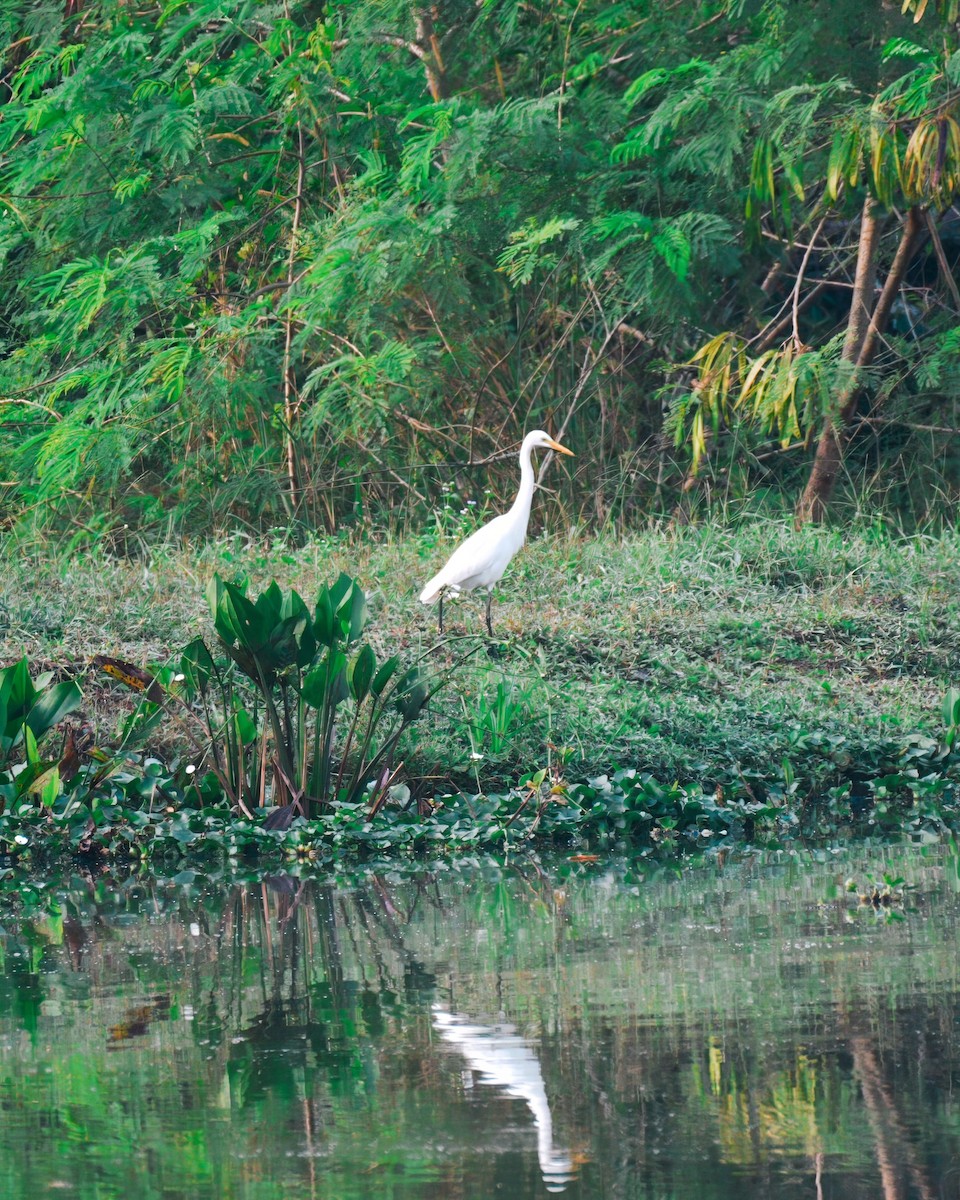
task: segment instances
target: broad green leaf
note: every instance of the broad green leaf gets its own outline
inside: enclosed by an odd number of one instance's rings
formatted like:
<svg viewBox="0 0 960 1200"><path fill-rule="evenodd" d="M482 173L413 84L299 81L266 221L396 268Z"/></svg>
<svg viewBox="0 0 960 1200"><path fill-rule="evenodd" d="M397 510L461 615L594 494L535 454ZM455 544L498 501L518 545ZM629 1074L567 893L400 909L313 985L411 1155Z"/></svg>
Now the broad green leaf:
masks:
<svg viewBox="0 0 960 1200"><path fill-rule="evenodd" d="M335 638L334 633L335 611L329 589L325 589L319 594L314 614L313 633L318 644L329 648L333 646Z"/></svg>
<svg viewBox="0 0 960 1200"><path fill-rule="evenodd" d="M349 621L346 640L348 645L352 644L359 639L366 625L367 617L366 597L360 587L354 584L350 600Z"/></svg>
<svg viewBox="0 0 960 1200"><path fill-rule="evenodd" d="M20 800L33 793L37 782L49 772L57 768L57 763L38 759L29 763L20 770L14 778L15 797Z"/></svg>
<svg viewBox="0 0 960 1200"><path fill-rule="evenodd" d="M24 739L26 760L29 765L37 765L40 761L40 757L36 738L29 726L24 725L23 734Z"/></svg>
<svg viewBox="0 0 960 1200"><path fill-rule="evenodd" d="M196 638L185 647L180 657L180 666L188 686L188 691L194 694L202 693L206 690L215 671L215 665L208 648L202 638Z"/></svg>
<svg viewBox="0 0 960 1200"><path fill-rule="evenodd" d="M78 708L82 702L83 696L79 686L73 679L59 683L38 696L26 720L27 725L38 741L51 729L55 727L64 717Z"/></svg>
<svg viewBox="0 0 960 1200"><path fill-rule="evenodd" d="M395 655L388 659L379 667L374 676L371 685L371 691L377 698L381 695L384 689L399 667L400 661L399 656Z"/></svg>
<svg viewBox="0 0 960 1200"><path fill-rule="evenodd" d="M0 672L0 697L5 702L7 735L14 736L34 703L35 691L29 672L26 656Z"/></svg>
<svg viewBox="0 0 960 1200"><path fill-rule="evenodd" d="M306 704L316 709L337 705L347 698L349 693L346 682L346 657L340 650L329 650L321 664L305 675L301 690L302 697Z"/></svg>
<svg viewBox="0 0 960 1200"><path fill-rule="evenodd" d="M61 793L61 783L60 774L57 764L37 779L33 789L38 793L41 804L50 809Z"/></svg>
<svg viewBox="0 0 960 1200"><path fill-rule="evenodd" d="M346 573L341 572L334 584L329 587L328 591L329 599L331 606L334 611L338 610L345 597L354 585L354 581Z"/></svg>
<svg viewBox="0 0 960 1200"><path fill-rule="evenodd" d="M243 709L237 709L233 715L238 737L244 746L250 745L257 741L259 734L256 724L247 712Z"/></svg>
<svg viewBox="0 0 960 1200"><path fill-rule="evenodd" d="M285 598L276 580L272 580L265 590L258 596L255 602L255 607L265 627L279 622L281 618L285 604Z"/></svg>
<svg viewBox="0 0 960 1200"><path fill-rule="evenodd" d="M365 700L369 691L375 668L375 655L370 645L364 645L352 662L349 672L349 684L354 700L359 704Z"/></svg>
<svg viewBox="0 0 960 1200"><path fill-rule="evenodd" d="M411 667L406 673L398 684L394 701L395 706L406 722L412 722L419 716L429 696L428 688L421 680L419 670Z"/></svg>

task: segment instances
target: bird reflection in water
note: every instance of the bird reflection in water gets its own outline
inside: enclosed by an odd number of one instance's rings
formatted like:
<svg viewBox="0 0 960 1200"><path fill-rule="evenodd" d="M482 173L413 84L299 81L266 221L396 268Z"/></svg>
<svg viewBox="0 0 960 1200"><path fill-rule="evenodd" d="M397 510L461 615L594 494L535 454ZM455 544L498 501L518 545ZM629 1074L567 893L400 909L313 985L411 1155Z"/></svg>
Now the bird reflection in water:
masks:
<svg viewBox="0 0 960 1200"><path fill-rule="evenodd" d="M552 1118L539 1061L526 1041L508 1024L486 1026L475 1023L463 1015L451 1013L438 1005L432 1007L433 1025L443 1039L457 1049L473 1070L480 1072L480 1083L501 1088L510 1096L523 1099L532 1112L537 1132L537 1143L540 1168L547 1190L551 1192L562 1192L574 1176L573 1163L568 1153L555 1147L553 1140Z"/></svg>

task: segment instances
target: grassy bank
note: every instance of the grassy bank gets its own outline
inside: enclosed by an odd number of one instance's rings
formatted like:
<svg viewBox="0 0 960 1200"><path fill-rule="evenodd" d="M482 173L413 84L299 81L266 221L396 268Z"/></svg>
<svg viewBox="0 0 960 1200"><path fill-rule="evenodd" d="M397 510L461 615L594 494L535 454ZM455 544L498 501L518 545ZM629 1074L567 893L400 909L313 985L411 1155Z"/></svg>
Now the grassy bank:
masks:
<svg viewBox="0 0 960 1200"><path fill-rule="evenodd" d="M493 612L501 649L494 658L482 638L482 600L467 598L448 606L448 634L438 638L434 612L419 605L415 594L454 543L441 532L373 545L321 540L302 547L237 541L152 549L132 558L29 552L11 543L5 549L0 600L0 656L6 662L26 652L32 663L79 676L97 741L108 745L131 698L88 665L91 655L103 652L142 665L168 662L196 633L210 631L204 588L212 575L249 578L253 591L273 577L310 600L321 584L346 569L369 590L374 648L443 664L468 655L402 750L407 777L424 790L500 791L523 773L563 760L566 776L580 779L627 766L664 780L757 792L773 784L810 794L885 771L911 731L939 736L943 692L960 679L960 535L895 539L880 530L833 531L759 520L734 529L709 526L650 531L621 542L573 537L534 540L509 570ZM160 728L151 747L162 757L182 752L174 729Z"/></svg>

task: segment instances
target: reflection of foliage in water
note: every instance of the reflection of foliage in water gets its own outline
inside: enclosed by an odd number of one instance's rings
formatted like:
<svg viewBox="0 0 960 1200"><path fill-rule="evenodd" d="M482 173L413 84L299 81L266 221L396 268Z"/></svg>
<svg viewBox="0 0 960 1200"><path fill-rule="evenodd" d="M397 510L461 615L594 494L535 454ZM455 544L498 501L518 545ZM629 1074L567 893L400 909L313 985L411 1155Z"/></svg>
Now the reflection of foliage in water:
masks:
<svg viewBox="0 0 960 1200"><path fill-rule="evenodd" d="M0 1191L11 1198L40 1195L65 1182L81 1197L222 1197L489 1196L504 1182L513 1196L537 1195L542 1187L528 1106L493 1089L470 1088L464 1060L438 1046L429 1011L435 1001L493 1024L501 1012L536 1048L559 1142L581 1160L570 1195L809 1195L817 1168L854 1200L878 1195L877 1146L892 1147L908 1177L960 1158L960 1123L948 1090L960 1066L952 1029L960 972L956 951L956 875L944 854L873 849L842 859L752 859L683 873L644 861L622 871L485 864L423 873L385 872L314 881L283 876L226 884L185 873L172 882L75 876L62 882L44 913L4 913L0 950ZM912 886L906 920L892 927L859 910L841 882L850 874L874 877L894 870Z"/></svg>
<svg viewBox="0 0 960 1200"><path fill-rule="evenodd" d="M822 1153L843 1153L843 1136L836 1131L845 1123L835 1122L838 1112L850 1114L857 1102L855 1089L844 1079L836 1091L837 1077L821 1059L797 1052L792 1062L778 1063L774 1071L751 1072L749 1064L727 1065L719 1038L710 1037L705 1052L710 1078L705 1080L701 1062L693 1063L693 1088L705 1111L713 1115L726 1162L750 1166L772 1155L801 1153L809 1158Z"/></svg>

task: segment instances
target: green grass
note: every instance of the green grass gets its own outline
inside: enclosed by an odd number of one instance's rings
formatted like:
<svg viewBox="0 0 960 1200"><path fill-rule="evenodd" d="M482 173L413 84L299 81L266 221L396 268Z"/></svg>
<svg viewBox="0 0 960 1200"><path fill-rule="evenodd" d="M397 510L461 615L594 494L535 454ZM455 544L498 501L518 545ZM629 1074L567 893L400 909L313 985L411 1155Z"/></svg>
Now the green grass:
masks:
<svg viewBox="0 0 960 1200"><path fill-rule="evenodd" d="M428 652L440 666L474 650L403 750L409 773L436 786L492 791L557 757L556 747L569 747L567 775L576 779L628 765L663 779L749 786L793 772L809 787L824 787L873 770L912 729L938 733L942 695L960 676L960 536L893 538L872 527L851 531L793 528L786 523L763 520L733 528L712 525L646 532L627 539L540 538L532 542L509 569L494 607L495 629L504 642L499 658L490 657L482 640L483 599L469 596L447 606L448 636L437 638L434 610L420 606L416 593L455 543L432 533L374 544L321 539L302 547L237 539L196 546L151 548L134 561L93 553L63 559L48 547L31 551L11 540L0 553L0 659L7 662L26 651L33 663L80 675L99 741L109 742L130 699L87 666L91 654L106 653L142 664L168 662L190 638L211 628L203 591L212 574L248 576L255 590L273 576L308 599L341 569L356 575L370 593L374 647L411 657ZM156 749L169 754L174 733L166 731Z"/></svg>

